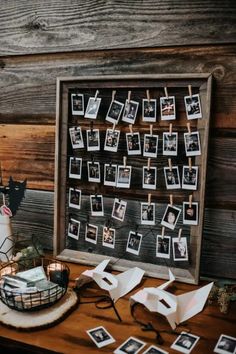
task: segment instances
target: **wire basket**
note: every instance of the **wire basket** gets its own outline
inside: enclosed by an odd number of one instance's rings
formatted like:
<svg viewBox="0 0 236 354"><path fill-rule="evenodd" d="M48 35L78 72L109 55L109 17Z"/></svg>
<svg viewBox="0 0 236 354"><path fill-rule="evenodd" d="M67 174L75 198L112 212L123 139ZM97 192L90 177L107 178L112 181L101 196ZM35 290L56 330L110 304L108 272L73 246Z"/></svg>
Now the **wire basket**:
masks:
<svg viewBox="0 0 236 354"><path fill-rule="evenodd" d="M21 274L18 272L22 272L32 269L27 267L27 263L19 261L17 262L11 262L4 265L0 270L0 298L2 302L12 309L19 311L36 311L51 306L61 299L67 290L69 279L69 270L68 266L61 262L53 259L40 258L33 261L33 267L42 267L47 277L46 281L44 282L44 286L40 285L39 288L34 286L19 288L5 289L5 275L9 276Z"/></svg>

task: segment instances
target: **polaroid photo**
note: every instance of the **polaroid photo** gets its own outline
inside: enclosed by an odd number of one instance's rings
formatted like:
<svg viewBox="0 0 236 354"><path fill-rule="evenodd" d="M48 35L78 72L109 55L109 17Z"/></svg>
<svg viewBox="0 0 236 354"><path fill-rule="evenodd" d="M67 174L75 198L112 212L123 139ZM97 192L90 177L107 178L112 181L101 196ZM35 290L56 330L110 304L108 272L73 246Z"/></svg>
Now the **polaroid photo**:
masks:
<svg viewBox="0 0 236 354"><path fill-rule="evenodd" d="M157 157L158 149L158 135L145 134L144 137L143 154L143 156L147 157L151 157L155 158Z"/></svg>
<svg viewBox="0 0 236 354"><path fill-rule="evenodd" d="M131 177L132 167L133 166L127 166L119 165L118 167L117 178L117 182L116 186L119 188L130 188Z"/></svg>
<svg viewBox="0 0 236 354"><path fill-rule="evenodd" d="M115 101L112 101L109 108L106 116L106 120L114 124L117 124L120 118L124 105L124 104L118 101L114 100Z"/></svg>
<svg viewBox="0 0 236 354"><path fill-rule="evenodd" d="M163 135L163 155L170 156L177 156L178 152L178 133L173 131L171 135L169 132L164 132Z"/></svg>
<svg viewBox="0 0 236 354"><path fill-rule="evenodd" d="M225 354L235 354L236 352L236 337L232 337L227 335L222 334L219 339L214 349L214 353Z"/></svg>
<svg viewBox="0 0 236 354"><path fill-rule="evenodd" d="M161 225L166 227L172 230L174 230L179 217L181 213L181 209L177 207L170 204L167 205L167 206L161 222Z"/></svg>
<svg viewBox="0 0 236 354"><path fill-rule="evenodd" d="M104 185L111 186L116 186L117 172L117 165L115 164L104 164Z"/></svg>
<svg viewBox="0 0 236 354"><path fill-rule="evenodd" d="M104 196L96 194L98 195L90 195L90 199L91 213L92 216L104 216L104 210L103 197Z"/></svg>
<svg viewBox="0 0 236 354"><path fill-rule="evenodd" d="M86 331L86 332L99 349L105 346L115 342L115 340L108 332L103 326L100 326Z"/></svg>
<svg viewBox="0 0 236 354"><path fill-rule="evenodd" d="M156 188L157 170L157 168L156 167L152 167L148 168L147 166L143 166L143 180L142 187L145 189L151 189L155 190Z"/></svg>
<svg viewBox="0 0 236 354"><path fill-rule="evenodd" d="M164 172L166 187L168 190L173 189L177 189L181 188L180 181L179 170L178 166L173 166L171 170L169 167L164 167Z"/></svg>
<svg viewBox="0 0 236 354"><path fill-rule="evenodd" d="M71 94L71 107L72 115L84 115L84 95L82 94L77 94L73 93L75 94Z"/></svg>
<svg viewBox="0 0 236 354"><path fill-rule="evenodd" d="M143 203L142 201L141 206L141 224L144 225L155 225L155 203Z"/></svg>
<svg viewBox="0 0 236 354"><path fill-rule="evenodd" d="M161 120L172 120L176 119L175 101L175 97L174 96L171 96L167 97L160 97L160 104L161 116Z"/></svg>
<svg viewBox="0 0 236 354"><path fill-rule="evenodd" d="M90 97L87 105L84 117L86 118L95 119L97 118L97 116L99 108L101 102L101 98Z"/></svg>
<svg viewBox="0 0 236 354"><path fill-rule="evenodd" d="M198 166L192 166L190 170L189 166L185 165L184 167L183 165L182 180L182 189L191 190L197 190L198 178Z"/></svg>
<svg viewBox="0 0 236 354"><path fill-rule="evenodd" d="M202 118L202 115L200 98L199 94L194 94L196 95L189 96L185 96L184 99L186 112L187 118L188 120Z"/></svg>
<svg viewBox="0 0 236 354"><path fill-rule="evenodd" d="M129 235L126 248L126 252L133 253L131 254L139 255L142 239L142 234L135 232L130 231L129 234Z"/></svg>
<svg viewBox="0 0 236 354"><path fill-rule="evenodd" d="M86 225L85 236L85 241L95 244L97 244L98 231L98 227L96 225L88 224Z"/></svg>
<svg viewBox="0 0 236 354"><path fill-rule="evenodd" d="M115 248L115 229L108 227L103 227L103 232L102 245L109 248Z"/></svg>
<svg viewBox="0 0 236 354"><path fill-rule="evenodd" d="M139 102L133 101L132 100L128 101L128 98L125 103L124 111L123 114L122 121L127 122L134 125L138 110Z"/></svg>
<svg viewBox="0 0 236 354"><path fill-rule="evenodd" d="M71 127L70 129L69 127L69 131L72 147L73 149L77 149L84 148L84 144L83 139L82 132L80 127Z"/></svg>
<svg viewBox="0 0 236 354"><path fill-rule="evenodd" d="M77 220L73 218L70 218L68 226L68 236L77 240L79 239L80 226L80 222Z"/></svg>
<svg viewBox="0 0 236 354"><path fill-rule="evenodd" d="M120 130L107 129L106 131L106 135L105 139L104 148L105 151L117 152L119 143L120 134Z"/></svg>
<svg viewBox="0 0 236 354"><path fill-rule="evenodd" d="M149 99L143 99L142 102L142 111L143 121L146 122L156 122L156 113L157 101L156 99L152 99L148 100Z"/></svg>
<svg viewBox="0 0 236 354"><path fill-rule="evenodd" d="M90 130L86 130L87 142L87 151L100 151L100 134L99 129L88 129Z"/></svg>
<svg viewBox="0 0 236 354"><path fill-rule="evenodd" d="M69 207L74 208L80 210L81 206L81 190L73 188L69 188Z"/></svg>
<svg viewBox="0 0 236 354"><path fill-rule="evenodd" d="M146 344L146 343L134 337L130 337L114 351L114 354L136 354L142 350L142 349Z"/></svg>
<svg viewBox="0 0 236 354"><path fill-rule="evenodd" d="M201 150L200 141L199 132L194 132L192 133L184 133L185 150L187 158L189 156L197 156L201 155Z"/></svg>
<svg viewBox="0 0 236 354"><path fill-rule="evenodd" d="M183 202L183 224L186 225L198 225L198 202L192 202L190 208L190 204L187 202Z"/></svg>
<svg viewBox="0 0 236 354"><path fill-rule="evenodd" d="M169 259L170 257L171 237L170 236L166 236L166 234L163 238L162 235L157 235L156 244L156 257Z"/></svg>
<svg viewBox="0 0 236 354"><path fill-rule="evenodd" d="M180 241L178 237L175 238L172 238L172 243L173 257L174 261L187 261L188 259L188 255L187 238L185 237L181 237Z"/></svg>
<svg viewBox="0 0 236 354"><path fill-rule="evenodd" d="M142 353L145 354L169 354L168 352L153 345L151 346L144 352Z"/></svg>
<svg viewBox="0 0 236 354"><path fill-rule="evenodd" d="M141 146L140 139L140 135L137 131L137 133L126 133L126 135L127 151L128 155L140 155L141 153Z"/></svg>
<svg viewBox="0 0 236 354"><path fill-rule="evenodd" d="M95 182L99 183L101 180L100 168L100 164L99 162L95 162L89 161L87 162L88 174L88 181L91 182Z"/></svg>
<svg viewBox="0 0 236 354"><path fill-rule="evenodd" d="M69 164L69 178L80 179L81 179L82 163L82 158L70 157Z"/></svg>
<svg viewBox="0 0 236 354"><path fill-rule="evenodd" d="M200 338L199 336L194 335L184 332L182 332L171 346L171 348L183 353L187 353L186 354L190 353L197 343Z"/></svg>
<svg viewBox="0 0 236 354"><path fill-rule="evenodd" d="M115 197L113 205L112 216L113 218L118 220L122 222L124 221L125 214L126 212L127 202L119 199Z"/></svg>

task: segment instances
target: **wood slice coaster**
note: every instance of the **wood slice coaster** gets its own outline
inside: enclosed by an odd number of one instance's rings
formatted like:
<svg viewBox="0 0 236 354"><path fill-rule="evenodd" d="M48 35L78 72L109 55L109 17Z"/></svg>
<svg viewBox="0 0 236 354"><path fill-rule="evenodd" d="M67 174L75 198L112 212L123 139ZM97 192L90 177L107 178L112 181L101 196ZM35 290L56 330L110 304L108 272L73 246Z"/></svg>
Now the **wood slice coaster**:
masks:
<svg viewBox="0 0 236 354"><path fill-rule="evenodd" d="M53 326L62 321L77 307L78 303L78 298L76 294L73 290L68 288L66 294L56 303L50 307L36 311L28 312L22 312L11 309L7 306L0 300L0 322L3 324L21 331L36 330L46 328Z"/></svg>

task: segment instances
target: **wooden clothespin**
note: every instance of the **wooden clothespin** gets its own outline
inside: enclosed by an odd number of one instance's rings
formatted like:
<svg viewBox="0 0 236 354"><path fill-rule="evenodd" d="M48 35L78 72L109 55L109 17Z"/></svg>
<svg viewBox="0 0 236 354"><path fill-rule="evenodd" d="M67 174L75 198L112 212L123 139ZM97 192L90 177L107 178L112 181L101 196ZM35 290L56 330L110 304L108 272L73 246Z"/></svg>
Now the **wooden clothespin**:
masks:
<svg viewBox="0 0 236 354"><path fill-rule="evenodd" d="M190 156L188 159L189 171L192 171L192 160Z"/></svg>
<svg viewBox="0 0 236 354"><path fill-rule="evenodd" d="M148 89L147 88L146 93L148 102L150 102L150 93Z"/></svg>
<svg viewBox="0 0 236 354"><path fill-rule="evenodd" d="M192 208L192 203L193 195L191 195L193 194L189 195L189 207Z"/></svg>
<svg viewBox="0 0 236 354"><path fill-rule="evenodd" d="M169 126L169 135L172 135L172 123L170 123Z"/></svg>
<svg viewBox="0 0 236 354"><path fill-rule="evenodd" d="M90 124L90 130L92 134L93 131L93 121L91 121Z"/></svg>
<svg viewBox="0 0 236 354"><path fill-rule="evenodd" d="M189 134L191 134L191 127L189 121L187 124L187 129Z"/></svg>
<svg viewBox="0 0 236 354"><path fill-rule="evenodd" d="M129 104L131 97L131 91L128 91L128 97L127 100Z"/></svg>
<svg viewBox="0 0 236 354"><path fill-rule="evenodd" d="M148 193L148 205L152 204L151 203L151 193Z"/></svg>
<svg viewBox="0 0 236 354"><path fill-rule="evenodd" d="M192 86L190 85L188 85L188 88L189 96L192 97Z"/></svg>
<svg viewBox="0 0 236 354"><path fill-rule="evenodd" d="M151 160L151 158L148 158L148 162L147 164L148 172L150 170Z"/></svg>
<svg viewBox="0 0 236 354"><path fill-rule="evenodd" d="M129 129L132 136L133 136L133 128L132 124L129 124Z"/></svg>
<svg viewBox="0 0 236 354"><path fill-rule="evenodd" d="M127 159L127 157L125 156L123 156L123 166L126 167Z"/></svg>
<svg viewBox="0 0 236 354"><path fill-rule="evenodd" d="M172 163L171 158L168 158L168 165L171 172L172 170Z"/></svg>
<svg viewBox="0 0 236 354"><path fill-rule="evenodd" d="M95 97L94 98L95 102L97 99L98 93L99 95L99 90L96 90Z"/></svg>
<svg viewBox="0 0 236 354"><path fill-rule="evenodd" d="M170 194L169 199L170 197L170 205L173 206L173 194Z"/></svg>
<svg viewBox="0 0 236 354"><path fill-rule="evenodd" d="M151 123L150 128L150 134L152 137L153 133L153 125Z"/></svg>
<svg viewBox="0 0 236 354"><path fill-rule="evenodd" d="M5 207L6 204L5 195L6 194L2 193L3 204Z"/></svg>
<svg viewBox="0 0 236 354"><path fill-rule="evenodd" d="M182 228L180 228L178 232L178 242L180 242L182 233Z"/></svg>
<svg viewBox="0 0 236 354"><path fill-rule="evenodd" d="M114 132L116 125L116 123L113 123L112 132Z"/></svg>
<svg viewBox="0 0 236 354"><path fill-rule="evenodd" d="M163 225L161 235L162 239L164 239L165 231L165 227Z"/></svg>
<svg viewBox="0 0 236 354"><path fill-rule="evenodd" d="M112 102L115 100L116 90L113 90L112 93Z"/></svg>
<svg viewBox="0 0 236 354"><path fill-rule="evenodd" d="M165 97L168 98L169 97L167 87L164 87Z"/></svg>

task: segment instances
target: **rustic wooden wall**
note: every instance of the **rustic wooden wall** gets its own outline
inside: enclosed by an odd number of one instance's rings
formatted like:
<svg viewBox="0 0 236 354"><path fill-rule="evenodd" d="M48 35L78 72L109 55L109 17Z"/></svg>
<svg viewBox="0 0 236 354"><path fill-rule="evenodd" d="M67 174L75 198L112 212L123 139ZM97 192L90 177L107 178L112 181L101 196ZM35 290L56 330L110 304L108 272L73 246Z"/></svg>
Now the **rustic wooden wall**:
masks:
<svg viewBox="0 0 236 354"><path fill-rule="evenodd" d="M27 178L28 188L25 199L13 222L15 230L28 236L32 233L37 233L43 238L47 248L52 248L53 218L55 108L56 86L56 78L60 76L83 75L97 75L155 73L198 73L211 72L214 78L212 115L210 137L205 224L201 266L201 274L205 275L235 278L236 256L236 242L235 213L236 197L235 184L236 150L235 146L236 130L236 103L235 98L236 54L235 35L236 3L232 0L183 1L139 0L126 1L120 0L90 0L85 2L77 0L38 1L16 0L6 1L0 0L0 157L4 184L10 175L19 180Z"/></svg>

